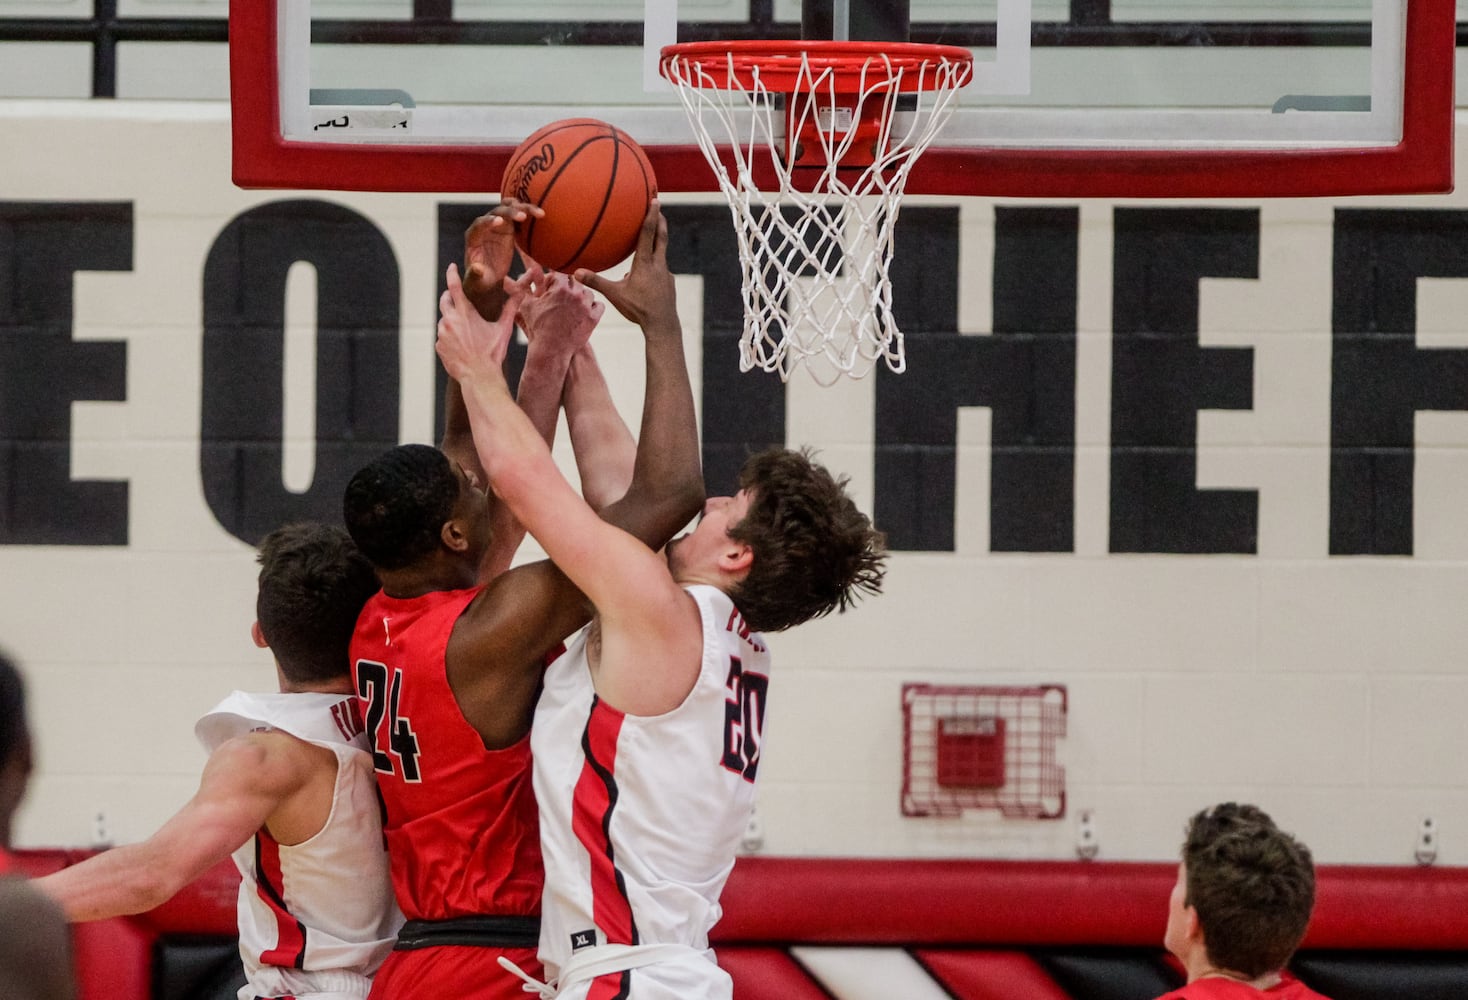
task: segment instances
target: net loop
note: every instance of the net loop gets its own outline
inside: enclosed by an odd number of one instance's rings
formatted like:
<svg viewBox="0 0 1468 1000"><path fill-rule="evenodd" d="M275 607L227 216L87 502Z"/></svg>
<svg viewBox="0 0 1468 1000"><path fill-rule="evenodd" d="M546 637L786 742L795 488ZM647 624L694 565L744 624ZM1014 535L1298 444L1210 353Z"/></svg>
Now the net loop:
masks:
<svg viewBox="0 0 1468 1000"><path fill-rule="evenodd" d="M880 360L896 373L905 370L903 338L893 317L889 273L897 218L910 168L952 115L958 90L972 78L972 55L954 46L849 42L699 42L665 47L659 68L679 94L700 147L730 205L740 251L744 307L739 366L777 372L784 381L802 362L820 384L866 376Z"/></svg>

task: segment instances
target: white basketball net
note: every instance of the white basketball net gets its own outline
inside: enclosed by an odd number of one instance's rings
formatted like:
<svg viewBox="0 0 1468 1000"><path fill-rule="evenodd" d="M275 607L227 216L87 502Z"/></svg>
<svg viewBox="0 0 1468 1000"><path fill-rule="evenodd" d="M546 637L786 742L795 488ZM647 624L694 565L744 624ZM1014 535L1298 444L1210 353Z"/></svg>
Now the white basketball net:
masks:
<svg viewBox="0 0 1468 1000"><path fill-rule="evenodd" d="M739 364L744 372L754 367L778 372L783 381L803 360L817 383L830 384L843 375L860 379L881 359L894 372L904 371L903 337L893 317L889 264L893 253L894 230L909 169L941 129L953 110L956 91L969 80L970 62L942 57L900 63L878 53L867 58L854 88L851 68L838 88L835 71L803 52L789 58L798 61L798 83L769 90L758 66L736 72L732 55L724 65L665 53L661 69L679 93L702 150L730 204L738 239L743 276L744 321ZM857 116L848 111L858 91L861 104L880 102L880 129L870 166L836 169L857 139ZM819 136L823 167L793 166L787 151L787 118L790 135ZM779 187L760 191L752 170L757 154L772 163ZM736 169L731 176L719 153L731 149ZM799 188L791 177L799 169Z"/></svg>

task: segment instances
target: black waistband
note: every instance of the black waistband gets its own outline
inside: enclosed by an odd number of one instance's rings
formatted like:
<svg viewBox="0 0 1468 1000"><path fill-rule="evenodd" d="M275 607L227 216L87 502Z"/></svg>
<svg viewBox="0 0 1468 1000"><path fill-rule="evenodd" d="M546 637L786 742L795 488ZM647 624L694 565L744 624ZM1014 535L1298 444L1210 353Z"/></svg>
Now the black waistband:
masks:
<svg viewBox="0 0 1468 1000"><path fill-rule="evenodd" d="M539 941L539 919L535 917L511 916L467 916L443 920L407 920L399 933L394 950L404 951L439 946L465 946L519 948L537 948Z"/></svg>

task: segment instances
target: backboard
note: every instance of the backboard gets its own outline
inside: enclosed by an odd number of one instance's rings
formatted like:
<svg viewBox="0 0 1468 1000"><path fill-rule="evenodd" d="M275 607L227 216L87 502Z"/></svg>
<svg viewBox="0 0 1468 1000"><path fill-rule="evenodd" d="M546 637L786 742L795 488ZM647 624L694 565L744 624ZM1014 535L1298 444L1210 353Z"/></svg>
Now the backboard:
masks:
<svg viewBox="0 0 1468 1000"><path fill-rule="evenodd" d="M245 187L490 193L497 187L510 151L536 128L559 118L590 115L616 124L644 144L664 191L717 191L675 92L657 73L659 50L672 42L818 38L874 39L959 45L974 52L974 79L958 94L958 109L907 179L909 193L1026 197L1258 197L1428 192L1451 190L1455 0L997 0L804 0L713 0L295 0L232 0L230 18L235 182Z"/></svg>

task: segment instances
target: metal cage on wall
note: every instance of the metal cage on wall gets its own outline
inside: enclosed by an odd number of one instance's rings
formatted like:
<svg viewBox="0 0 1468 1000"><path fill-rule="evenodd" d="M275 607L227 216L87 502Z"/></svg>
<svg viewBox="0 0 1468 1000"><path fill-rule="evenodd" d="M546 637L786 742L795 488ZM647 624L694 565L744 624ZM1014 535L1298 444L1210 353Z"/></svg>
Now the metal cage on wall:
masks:
<svg viewBox="0 0 1468 1000"><path fill-rule="evenodd" d="M1007 818L1056 819L1065 815L1065 774L1056 757L1056 743L1066 730L1067 692L1063 685L1045 685L1028 687L907 684L903 687L904 767L901 808L904 816L955 816L968 809L996 809Z"/></svg>

